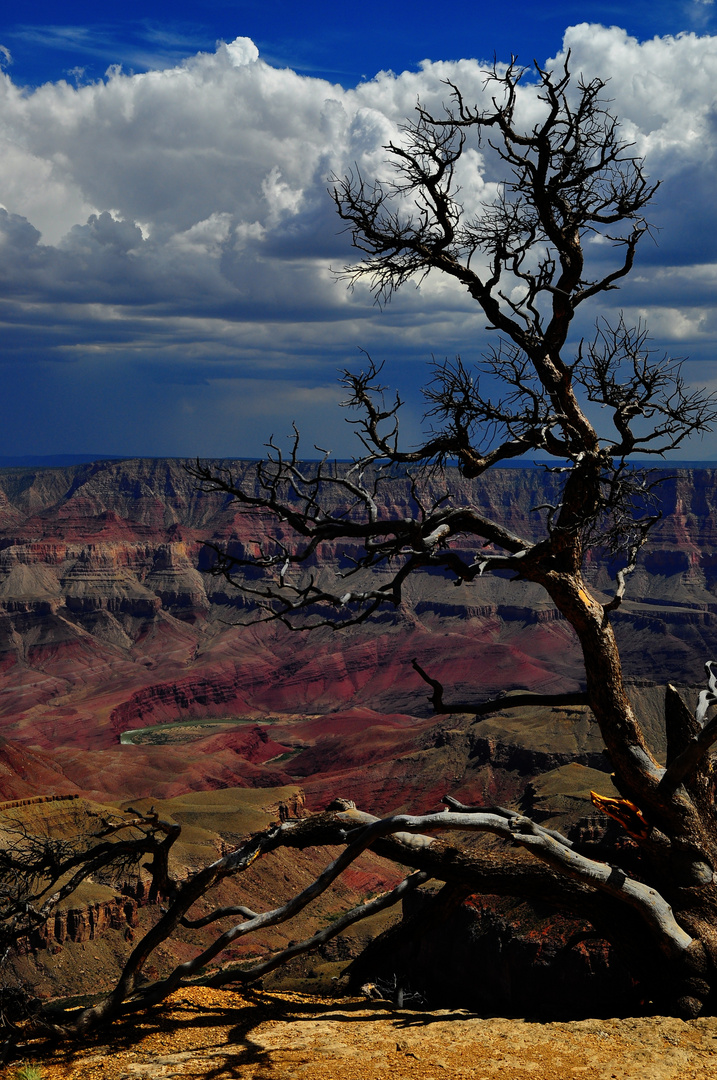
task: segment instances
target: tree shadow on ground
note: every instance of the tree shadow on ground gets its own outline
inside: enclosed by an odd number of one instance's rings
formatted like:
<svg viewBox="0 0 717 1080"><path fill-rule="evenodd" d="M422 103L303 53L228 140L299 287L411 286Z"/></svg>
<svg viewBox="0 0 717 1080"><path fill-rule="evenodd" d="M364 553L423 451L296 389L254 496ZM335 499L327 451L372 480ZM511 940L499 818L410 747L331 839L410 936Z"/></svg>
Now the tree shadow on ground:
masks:
<svg viewBox="0 0 717 1080"><path fill-rule="evenodd" d="M173 998L142 1013L127 1014L109 1025L88 1033L81 1043L57 1043L55 1037L34 1040L22 1049L24 1056L30 1052L33 1061L62 1068L70 1075L103 1052L107 1063L126 1054L137 1053L135 1074L143 1074L142 1059L157 1065L166 1059L211 1058L203 1066L203 1080L220 1080L230 1068L235 1076L239 1068L271 1068L276 1050L262 1046L251 1034L265 1023L294 1025L294 1038L304 1022L325 1019L337 1024L354 1023L369 1024L388 1019L399 1029L430 1025L433 1021L472 1018L478 1015L464 1010L417 1011L396 1009L390 1002L351 998L316 998L295 994L282 994L248 989L243 991L222 993L222 999L199 1003L179 992ZM293 1040L287 1031L286 1050L291 1052ZM117 1076L124 1074L118 1063Z"/></svg>

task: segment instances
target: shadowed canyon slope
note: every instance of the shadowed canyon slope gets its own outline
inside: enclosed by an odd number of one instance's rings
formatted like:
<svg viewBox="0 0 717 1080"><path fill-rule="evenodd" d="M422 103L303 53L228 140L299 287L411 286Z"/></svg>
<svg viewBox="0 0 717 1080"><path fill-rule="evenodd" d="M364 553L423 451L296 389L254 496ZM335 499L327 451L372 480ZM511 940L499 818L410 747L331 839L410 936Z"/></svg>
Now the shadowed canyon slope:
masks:
<svg viewBox="0 0 717 1080"><path fill-rule="evenodd" d="M129 460L64 468L0 470L0 743L0 799L36 794L82 792L100 798L173 797L187 791L223 787L273 787L301 783L311 807L338 792L376 810L431 807L447 788L466 797L515 795L514 776L574 768L609 770L587 717L556 713L547 725L531 716L476 722L471 716L432 718L424 687L409 664L413 656L446 686L446 698L479 699L512 688L572 691L580 686L581 670L571 630L544 596L525 583L490 578L459 588L433 574L410 580L405 604L358 628L293 635L278 624L234 626L248 615L242 595L207 573L212 560L205 539L244 547L260 543L270 524L220 495L200 493L178 460ZM628 673L638 681L700 683L704 660L717 655L717 472L679 469L661 488L664 511L616 621ZM481 480L480 489L456 475L449 480L456 497L477 501L520 534L536 535L541 520L532 508L550 500L553 478L539 468L497 470ZM398 508L410 505L409 485L399 480L384 488L384 497ZM609 589L609 578L597 563L587 571L595 590ZM326 574L325 566L335 553L319 551L313 571ZM236 462L236 474L251 476L251 464Z"/></svg>

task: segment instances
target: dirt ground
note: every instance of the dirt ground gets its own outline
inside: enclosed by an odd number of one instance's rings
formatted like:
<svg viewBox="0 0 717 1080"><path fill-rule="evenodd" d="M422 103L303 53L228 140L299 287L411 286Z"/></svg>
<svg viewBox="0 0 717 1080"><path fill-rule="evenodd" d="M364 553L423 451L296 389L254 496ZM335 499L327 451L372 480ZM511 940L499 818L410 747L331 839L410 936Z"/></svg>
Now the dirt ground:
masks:
<svg viewBox="0 0 717 1080"><path fill-rule="evenodd" d="M384 1003L355 999L327 1000L294 993L249 992L231 993L198 989L179 992L144 1017L123 1020L101 1035L89 1038L81 1048L35 1044L23 1060L40 1068L43 1080L161 1080L199 1078L208 1080L444 1080L449 1077L470 1080L578 1080L717 1080L717 1017L685 1022L674 1018L650 1017L545 1023L503 1018L484 1019L463 1011L399 1011ZM0 1080L14 1080L18 1064L0 1071Z"/></svg>

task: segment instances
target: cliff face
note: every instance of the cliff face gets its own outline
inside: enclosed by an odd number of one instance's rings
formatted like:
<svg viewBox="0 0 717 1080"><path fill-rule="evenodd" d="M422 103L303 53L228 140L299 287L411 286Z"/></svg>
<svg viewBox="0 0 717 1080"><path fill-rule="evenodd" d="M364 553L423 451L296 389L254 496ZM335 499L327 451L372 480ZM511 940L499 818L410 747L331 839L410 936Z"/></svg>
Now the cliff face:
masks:
<svg viewBox="0 0 717 1080"><path fill-rule="evenodd" d="M54 953L67 943L84 943L100 937L109 930L122 930L126 941L133 941L133 929L138 924L138 902L131 897L119 896L111 900L98 901L81 908L72 908L58 911L53 918L26 938L19 941L17 947L18 954L46 949Z"/></svg>
<svg viewBox="0 0 717 1080"><path fill-rule="evenodd" d="M310 800L358 782L380 804L437 791L453 768L476 791L506 775L577 763L598 768L600 748L559 750L539 743L521 756L504 738L466 729L452 735L430 718L425 689L409 665L413 655L455 695L480 697L514 687L548 690L577 689L582 673L571 631L544 596L525 583L486 578L459 590L432 574L411 580L403 609L339 634L323 629L310 635L290 634L278 625L233 626L245 612L243 596L207 573L212 558L203 541L229 542L239 550L254 545L269 526L220 494L201 494L178 461L138 460L39 470L0 470L0 730L0 799L82 791L122 798L153 792L166 797L199 787L281 785L300 775ZM701 681L704 660L717 655L717 473L680 470L662 486L663 515L616 621L628 673L657 681ZM482 478L480 489L455 475L450 482L457 499L470 499L519 533L538 536L541 518L532 508L551 500L553 477L537 469L504 469ZM398 512L410 513L410 492L405 481L386 486L384 496ZM610 585L603 566L588 566L591 585L599 591ZM323 574L336 553L319 551L313 570ZM237 478L251 478L250 463L233 463ZM162 725L162 741L137 732ZM267 730L257 743L256 723Z"/></svg>

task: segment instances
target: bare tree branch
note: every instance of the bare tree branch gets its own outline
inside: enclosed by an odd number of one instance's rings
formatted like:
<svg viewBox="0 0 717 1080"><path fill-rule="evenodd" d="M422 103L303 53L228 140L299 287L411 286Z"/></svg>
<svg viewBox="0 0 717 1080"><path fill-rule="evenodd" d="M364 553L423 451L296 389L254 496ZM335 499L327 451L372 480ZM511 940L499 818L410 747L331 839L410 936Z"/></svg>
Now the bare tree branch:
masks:
<svg viewBox="0 0 717 1080"><path fill-rule="evenodd" d="M526 706L537 706L549 708L564 706L589 705L587 695L583 693L545 694L511 692L494 699L481 702L457 702L446 705L443 701L444 688L440 682L430 677L414 658L411 662L414 669L427 684L432 687L433 693L429 699L436 713L443 714L470 712L477 716L483 716L510 709Z"/></svg>
<svg viewBox="0 0 717 1080"><path fill-rule="evenodd" d="M370 917L398 903L408 893L430 880L430 876L422 871L416 871L390 891L363 904L357 906L345 914L337 918L327 927L305 940L294 944L278 952L261 962L250 966L228 965L215 974L197 980L201 985L222 986L231 983L245 983L255 981L297 956L308 953L318 948L357 922Z"/></svg>

